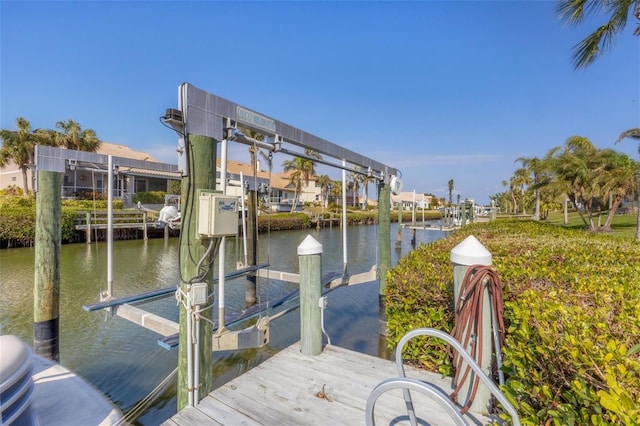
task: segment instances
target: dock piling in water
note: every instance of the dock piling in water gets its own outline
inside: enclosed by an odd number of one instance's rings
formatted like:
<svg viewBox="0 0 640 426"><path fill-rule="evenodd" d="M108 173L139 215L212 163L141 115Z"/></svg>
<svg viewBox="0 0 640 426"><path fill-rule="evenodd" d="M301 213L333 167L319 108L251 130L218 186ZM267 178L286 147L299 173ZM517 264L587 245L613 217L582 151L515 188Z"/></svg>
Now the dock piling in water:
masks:
<svg viewBox="0 0 640 426"><path fill-rule="evenodd" d="M301 352L305 355L319 355L322 351L322 336L321 309L319 305L321 294L321 265L322 245L310 235L308 235L298 247L297 252L299 259L300 281L300 305L301 327L300 333L301 345Z"/></svg>
<svg viewBox="0 0 640 426"><path fill-rule="evenodd" d="M34 353L59 363L59 307L60 285L61 219L61 193L62 173L51 171L37 170L38 185L36 195L36 231L35 254L34 299Z"/></svg>

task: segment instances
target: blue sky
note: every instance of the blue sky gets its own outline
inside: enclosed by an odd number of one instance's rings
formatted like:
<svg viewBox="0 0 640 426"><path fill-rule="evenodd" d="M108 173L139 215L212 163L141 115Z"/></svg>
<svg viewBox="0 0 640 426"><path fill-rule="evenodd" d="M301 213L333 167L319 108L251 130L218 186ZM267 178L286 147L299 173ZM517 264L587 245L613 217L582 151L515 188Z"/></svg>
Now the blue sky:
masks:
<svg viewBox="0 0 640 426"><path fill-rule="evenodd" d="M56 122L70 118L95 131L101 139L149 152L162 161L176 164L176 137L157 120L167 108L177 108L177 87L184 81L401 170L406 191L427 192L446 197L448 179L454 179L455 193L487 203L490 195L503 191L502 180L507 180L518 166L513 162L520 156L541 156L573 135L587 136L599 148L613 147L637 158L637 144L630 141L612 145L622 131L640 126L640 39L631 35L636 23L630 22L612 50L583 72L572 69L571 48L605 19L597 16L576 28L564 26L554 14L555 1L296 2L130 2L0 2L0 115L2 129L14 129L18 115L30 119L33 128L54 128ZM232 150L233 159L249 162L246 146ZM278 170L285 159L275 155L274 166ZM338 180L339 170L322 170Z"/></svg>

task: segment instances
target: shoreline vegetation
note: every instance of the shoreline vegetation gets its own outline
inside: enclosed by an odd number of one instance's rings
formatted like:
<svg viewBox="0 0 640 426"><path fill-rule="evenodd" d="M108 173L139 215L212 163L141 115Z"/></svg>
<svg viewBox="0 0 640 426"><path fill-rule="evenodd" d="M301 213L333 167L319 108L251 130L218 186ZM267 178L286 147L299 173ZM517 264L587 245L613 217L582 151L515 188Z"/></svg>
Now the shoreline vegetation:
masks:
<svg viewBox="0 0 640 426"><path fill-rule="evenodd" d="M0 199L0 249L24 247L33 247L35 240L35 199L31 197L7 197ZM268 213L262 212L258 217L258 233L299 229L305 229L315 227L317 218L321 217L325 220L334 219L334 226L340 226L341 213L334 210L311 207L300 213ZM85 231L75 229L76 222L83 217L84 212L101 212L106 213L107 207L106 200L63 200L62 205L61 230L63 244L85 242ZM347 213L347 225L375 224L378 220L378 210L364 210L350 209ZM143 238L143 232L139 229L114 229L114 239L118 240ZM137 212L137 208L123 209L122 201L114 200L114 214L121 212ZM437 220L442 217L440 211L425 211L424 215L425 221ZM148 237L161 237L165 234L163 228L148 228ZM94 241L100 241L106 239L104 230L99 230L96 235L92 237ZM409 223L412 218L411 212L403 212L403 223ZM393 223L398 221L398 212L391 212L390 219ZM175 236L179 235L179 230L170 230L170 235ZM416 221L422 221L422 211L416 217Z"/></svg>
<svg viewBox="0 0 640 426"><path fill-rule="evenodd" d="M454 320L453 279L450 251L468 236L473 234L492 254L492 266L500 277L503 289L506 341L502 353L506 384L500 388L517 410L524 424L617 424L621 425L640 424L640 250L640 245L632 236L624 239L581 229L570 229L553 224L519 219L500 219L494 222L471 224L446 237L412 251L389 272L385 297L389 332L388 342L393 348L405 333L415 328L430 327L451 332ZM450 376L453 369L446 346L437 340L417 339L407 346L405 358L429 370Z"/></svg>
<svg viewBox="0 0 640 426"><path fill-rule="evenodd" d="M474 235L492 254L492 266L499 275L503 289L506 341L503 350L503 368L507 382L500 388L516 408L524 424L640 424L640 244L635 238L635 214L616 215L610 233L588 231L576 212L571 213L566 226L561 212L551 212L546 221L535 221L529 218L498 217L496 221L468 224L449 235L429 244L420 245L409 253L389 272L385 297L389 345L392 349L405 333L415 328L432 327L451 333L454 319L453 280L450 250L470 235ZM0 197L0 243L6 248L6 241L32 244L35 224L35 199L27 197L12 197L11 201ZM443 343L434 340L417 339L406 347L405 357L410 363L450 376L453 372L448 350ZM332 214L319 208L312 208L303 213L262 214L257 221L261 231L309 228L318 215L328 218ZM106 209L106 201L74 201L64 201L62 212L62 241L73 241L78 232L73 226L79 211ZM352 210L348 214L348 225L377 223L377 211ZM425 212L425 220L441 219L439 212ZM411 223L412 212L403 212L403 223ZM397 221L397 212L392 212L391 221ZM415 220L422 221L422 211Z"/></svg>
<svg viewBox="0 0 640 426"><path fill-rule="evenodd" d="M33 247L35 242L35 197L3 196L0 200L0 249L24 247ZM262 212L258 217L258 233L311 228L317 226L316 218L321 217L325 220L333 219L333 224L339 227L341 218L341 208L334 206L325 209L315 206L309 206L299 213L274 213ZM106 212L107 208L106 200L62 200L61 232L63 244L85 242L85 232L74 228L82 212ZM590 233L601 233L622 239L633 239L636 231L636 218L634 214L615 216L610 230L605 233L598 230L588 231ZM378 210L361 210L353 208L347 210L347 225L377 224L378 219ZM548 218L542 222L568 229L585 230L584 224L576 211L569 214L569 222L564 225L562 212L551 212ZM115 229L114 240L138 239L143 238L143 232L138 229ZM424 210L424 222L442 219L441 211ZM121 200L114 200L114 212L138 212L136 208L124 209ZM160 228L149 228L148 234L151 238L164 236L164 231ZM412 223L412 211L403 211L403 224ZM106 240L106 233L102 230L92 237L94 241ZM390 222L398 222L398 211L390 211ZM416 223L422 223L423 214L421 210L416 212ZM170 236L177 236L180 230L170 230ZM511 217L511 215L498 216L499 220ZM518 218L527 221L528 216Z"/></svg>

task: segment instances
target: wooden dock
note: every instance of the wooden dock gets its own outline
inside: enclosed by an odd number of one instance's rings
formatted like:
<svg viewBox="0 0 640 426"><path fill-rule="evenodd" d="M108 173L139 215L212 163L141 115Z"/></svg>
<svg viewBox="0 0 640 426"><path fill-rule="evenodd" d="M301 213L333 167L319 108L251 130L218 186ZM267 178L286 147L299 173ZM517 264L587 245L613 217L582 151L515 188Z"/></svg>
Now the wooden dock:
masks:
<svg viewBox="0 0 640 426"><path fill-rule="evenodd" d="M326 346L322 354L315 356L305 356L300 353L300 343L295 343L261 364L210 393L197 406L186 408L162 424L167 426L214 425L364 425L367 398L375 386L385 379L398 376L394 362L333 346ZM406 408L400 389L386 393L379 398L375 409L376 425L409 424ZM439 425L450 425L455 424L436 402L416 392L412 392L413 401L420 424ZM407 376L431 382L447 393L451 390L450 382L436 374L413 368L407 367ZM492 418L472 414L465 417L469 424L489 424Z"/></svg>

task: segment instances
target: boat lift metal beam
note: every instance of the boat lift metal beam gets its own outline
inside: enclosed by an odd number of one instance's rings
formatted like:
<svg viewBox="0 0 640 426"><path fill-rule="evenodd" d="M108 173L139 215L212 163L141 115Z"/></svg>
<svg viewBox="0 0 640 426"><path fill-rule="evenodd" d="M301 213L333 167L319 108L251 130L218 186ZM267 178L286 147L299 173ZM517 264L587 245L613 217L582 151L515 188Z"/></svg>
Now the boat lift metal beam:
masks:
<svg viewBox="0 0 640 426"><path fill-rule="evenodd" d="M141 293L135 295L112 299L88 305L84 305L83 309L88 312L115 307L126 304L148 302L158 298L164 297L175 292L177 287L173 286L164 288ZM226 279L233 279L245 276L251 273L270 266L268 263L263 263L227 273L225 276ZM218 282L218 278L213 279L214 284Z"/></svg>
<svg viewBox="0 0 640 426"><path fill-rule="evenodd" d="M399 171L394 168L282 122L225 99L202 90L188 83L182 83L179 88L179 109L182 115L181 119L183 126L182 130L183 136L191 134L207 136L219 141L225 139L225 131L228 127L229 122L238 124L270 137L277 143L281 141L337 159L345 161L349 170L366 174L371 173L386 180L391 176L399 176ZM179 167L186 173L186 161L179 160ZM166 115L164 121L170 121Z"/></svg>

